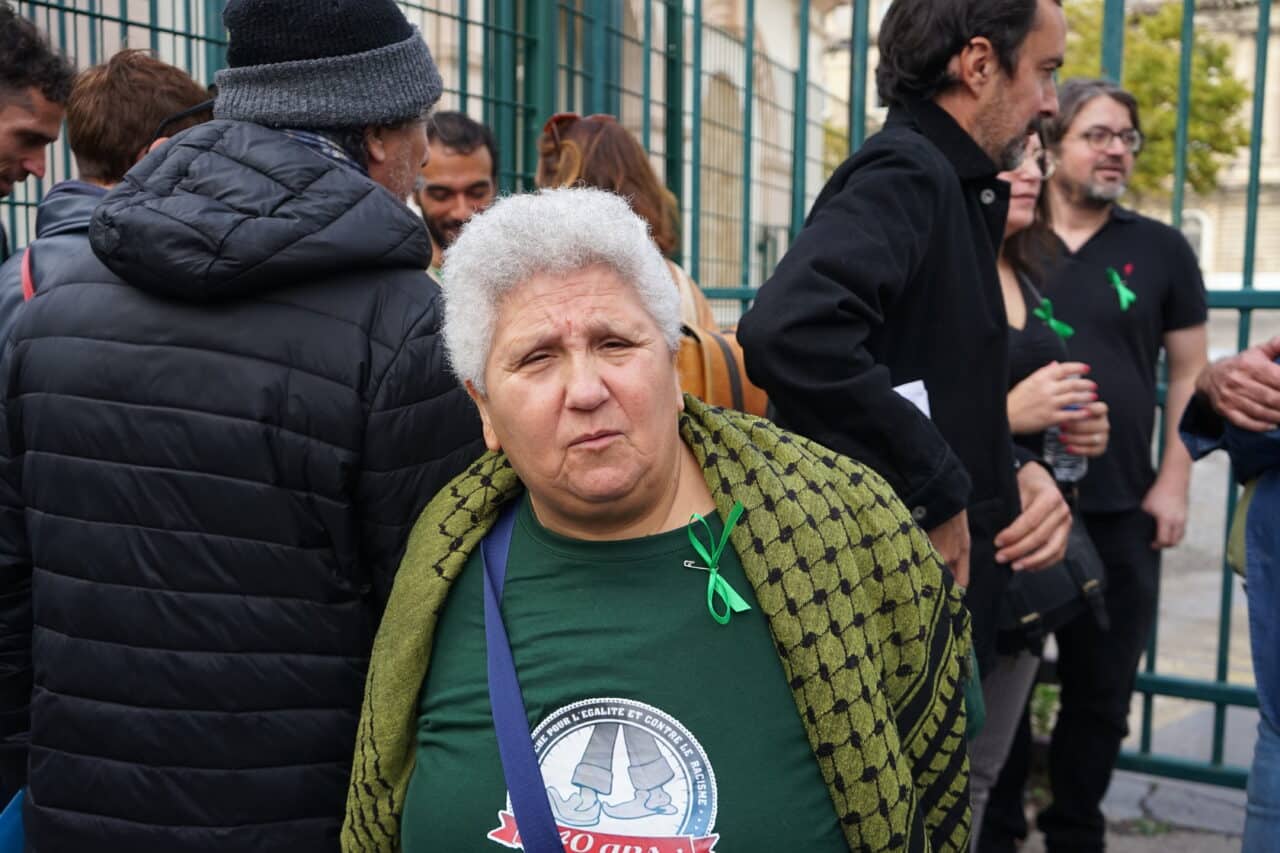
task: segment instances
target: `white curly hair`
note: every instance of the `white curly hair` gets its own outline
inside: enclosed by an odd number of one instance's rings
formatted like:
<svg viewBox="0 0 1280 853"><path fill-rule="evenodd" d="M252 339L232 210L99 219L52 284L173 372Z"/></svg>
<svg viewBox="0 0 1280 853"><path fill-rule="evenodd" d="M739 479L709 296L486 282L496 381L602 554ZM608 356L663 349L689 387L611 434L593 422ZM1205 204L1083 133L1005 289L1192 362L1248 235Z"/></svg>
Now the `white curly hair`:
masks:
<svg viewBox="0 0 1280 853"><path fill-rule="evenodd" d="M535 193L504 197L469 221L446 254L442 271L444 306L443 336L451 368L461 381L470 381L478 392L485 395L484 370L490 352L499 305L506 293L538 275L565 276L598 264L607 267L635 289L672 353L677 350L681 331L679 295L668 268L645 223L621 196L594 188L573 187L541 190Z"/></svg>

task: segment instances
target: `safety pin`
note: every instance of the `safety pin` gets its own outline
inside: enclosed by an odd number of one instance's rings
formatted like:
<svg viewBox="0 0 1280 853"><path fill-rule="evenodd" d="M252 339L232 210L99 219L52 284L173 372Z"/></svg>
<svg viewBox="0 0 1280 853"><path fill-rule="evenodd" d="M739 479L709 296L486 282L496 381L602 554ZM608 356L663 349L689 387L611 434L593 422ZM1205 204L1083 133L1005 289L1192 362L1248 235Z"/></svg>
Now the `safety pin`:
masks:
<svg viewBox="0 0 1280 853"><path fill-rule="evenodd" d="M710 573L711 569L697 564L691 560L685 560L682 565L686 568L699 570Z"/></svg>

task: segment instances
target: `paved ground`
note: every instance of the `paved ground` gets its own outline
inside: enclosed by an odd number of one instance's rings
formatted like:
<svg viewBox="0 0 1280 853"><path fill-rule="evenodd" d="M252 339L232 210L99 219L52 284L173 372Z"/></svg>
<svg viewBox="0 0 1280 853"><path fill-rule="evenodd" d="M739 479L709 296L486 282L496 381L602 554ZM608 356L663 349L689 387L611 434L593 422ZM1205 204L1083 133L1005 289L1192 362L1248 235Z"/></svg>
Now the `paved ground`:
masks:
<svg viewBox="0 0 1280 853"><path fill-rule="evenodd" d="M1157 672L1202 679L1216 678L1220 625L1219 610L1224 584L1221 561L1225 530L1225 504L1229 470L1223 453L1197 463L1193 475L1190 517L1186 542L1164 556L1158 629ZM1103 806L1109 821L1108 850L1121 853L1238 853L1244 816L1244 792L1118 772ZM1203 703L1158 697L1153 709L1153 750L1160 754L1202 760L1211 758L1214 709ZM1253 685L1243 591L1238 579L1230 579L1232 602L1225 678L1232 683ZM1247 768L1252 756L1257 711L1230 708L1225 715L1224 763ZM1236 322L1234 312L1216 312L1211 319L1210 349L1213 357L1236 351ZM1249 341L1255 344L1280 333L1280 318L1273 312L1256 312ZM1142 709L1141 700L1135 699L1130 719L1132 733L1125 749L1137 749ZM1043 853L1042 837L1033 832L1021 853Z"/></svg>

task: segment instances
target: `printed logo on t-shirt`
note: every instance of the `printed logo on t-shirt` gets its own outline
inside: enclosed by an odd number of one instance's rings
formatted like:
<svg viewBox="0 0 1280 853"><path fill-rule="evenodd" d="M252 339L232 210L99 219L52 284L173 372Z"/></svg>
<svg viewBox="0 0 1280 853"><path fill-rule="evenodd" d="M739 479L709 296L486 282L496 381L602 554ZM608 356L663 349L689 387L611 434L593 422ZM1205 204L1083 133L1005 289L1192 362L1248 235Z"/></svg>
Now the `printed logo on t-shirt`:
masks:
<svg viewBox="0 0 1280 853"><path fill-rule="evenodd" d="M717 809L717 790L714 771L702 746L680 722L658 708L628 699L601 698L575 702L548 715L531 734L548 797L565 849L571 853L712 853L719 836L713 832ZM487 838L509 848L523 848L508 798L506 808L499 812L500 825Z"/></svg>

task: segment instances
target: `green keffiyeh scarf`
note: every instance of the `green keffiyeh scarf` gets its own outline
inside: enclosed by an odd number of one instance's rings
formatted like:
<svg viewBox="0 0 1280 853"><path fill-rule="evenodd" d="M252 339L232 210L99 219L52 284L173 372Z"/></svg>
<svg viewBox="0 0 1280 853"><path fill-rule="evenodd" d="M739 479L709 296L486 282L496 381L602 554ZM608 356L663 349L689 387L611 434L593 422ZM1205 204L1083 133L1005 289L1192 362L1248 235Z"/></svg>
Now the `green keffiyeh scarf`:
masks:
<svg viewBox="0 0 1280 853"><path fill-rule="evenodd" d="M969 834L968 774L961 670L969 645L968 613L933 549L886 483L869 469L753 416L715 409L687 396L680 433L698 460L722 518L738 500L746 509L730 538L771 629L799 713L851 851L966 851ZM450 588L503 505L523 490L504 455L486 454L433 499L414 528L372 651L342 835L343 851L398 851L401 811L415 759L418 699L431 656L433 634Z"/></svg>

